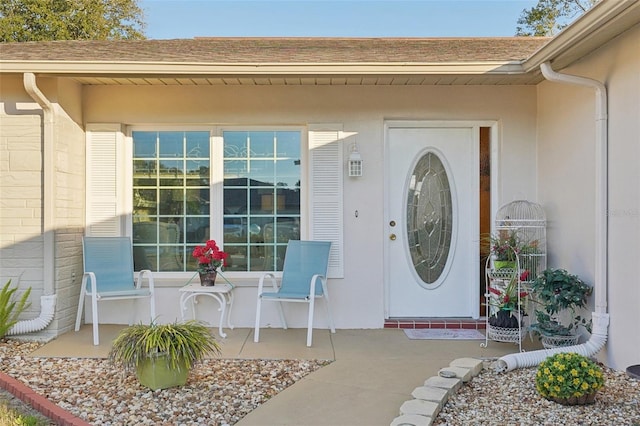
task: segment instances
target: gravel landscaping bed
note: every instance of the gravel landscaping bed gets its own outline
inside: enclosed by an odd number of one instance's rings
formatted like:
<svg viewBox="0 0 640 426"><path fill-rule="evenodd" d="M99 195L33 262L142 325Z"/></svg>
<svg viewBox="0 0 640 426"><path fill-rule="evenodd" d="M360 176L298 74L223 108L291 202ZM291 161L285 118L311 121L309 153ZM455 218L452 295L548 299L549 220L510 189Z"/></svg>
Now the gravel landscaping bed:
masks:
<svg viewBox="0 0 640 426"><path fill-rule="evenodd" d="M37 343L0 340L0 368L7 374L17 379L66 410L94 425L232 425L273 396L310 373L328 364L328 361L288 360L245 360L209 359L192 370L187 386L153 392L141 386L133 375L125 375L104 359L76 358L33 358L25 356L41 345ZM623 372L614 371L603 367L605 375L605 387L599 391L595 404L587 406L565 406L548 401L537 394L534 387L535 368L522 369L507 373L496 373L491 370L485 370L451 397L433 424L440 425L621 425L640 426L640 380L630 378ZM14 399L12 404L19 405L19 401Z"/></svg>
<svg viewBox="0 0 640 426"><path fill-rule="evenodd" d="M3 372L19 380L32 389L71 413L94 425L233 425L255 408L308 374L328 364L328 361L304 360L251 360L207 359L192 370L187 384L183 387L152 391L140 385L133 374L123 374L122 370L113 366L105 359L75 358L33 358L24 356L38 348L39 343L24 343L8 340L0 342L0 366Z"/></svg>
<svg viewBox="0 0 640 426"><path fill-rule="evenodd" d="M519 369L506 373L497 373L487 368L479 375L463 386L446 404L433 425L517 425L544 426L569 425L623 425L640 426L640 380L632 379L624 372L612 370L602 366L605 379L605 386L598 391L594 405L576 406L566 406L545 399L538 394L535 388L535 380L536 368Z"/></svg>

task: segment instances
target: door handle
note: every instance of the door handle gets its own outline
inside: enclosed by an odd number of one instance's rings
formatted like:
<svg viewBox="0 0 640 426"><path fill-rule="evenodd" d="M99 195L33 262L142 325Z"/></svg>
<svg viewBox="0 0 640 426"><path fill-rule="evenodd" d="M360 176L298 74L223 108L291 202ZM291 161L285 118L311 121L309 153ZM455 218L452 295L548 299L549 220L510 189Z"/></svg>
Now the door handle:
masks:
<svg viewBox="0 0 640 426"><path fill-rule="evenodd" d="M390 234L389 239L393 241L396 240L396 235L394 234Z"/></svg>

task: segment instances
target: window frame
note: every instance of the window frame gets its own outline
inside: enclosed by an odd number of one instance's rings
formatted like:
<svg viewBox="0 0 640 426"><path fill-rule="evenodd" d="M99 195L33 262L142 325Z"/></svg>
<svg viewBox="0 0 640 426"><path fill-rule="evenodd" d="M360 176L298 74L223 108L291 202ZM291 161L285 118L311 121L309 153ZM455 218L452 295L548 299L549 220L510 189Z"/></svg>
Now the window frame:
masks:
<svg viewBox="0 0 640 426"><path fill-rule="evenodd" d="M301 163L300 172L300 239L307 239L309 234L309 210L308 153L309 149L308 136L308 130L305 126L297 125L240 125L218 126L190 124L162 125L146 124L142 125L130 125L126 127L124 138L125 147L124 174L122 193L123 198L122 202L126 213L124 220L125 235L133 237L133 132L140 131L151 131L155 132L172 131L184 132L195 131L209 131L210 151L210 238L215 240L224 250L224 221L223 208L215 212L215 206L224 206L224 156L223 135L225 131L295 131L300 133L300 159ZM267 273L272 273L277 277L281 277L281 272L267 271L231 271L223 273L226 278L237 280L256 279ZM190 279L194 279L196 271L153 271L161 280L166 279L184 280L185 284Z"/></svg>

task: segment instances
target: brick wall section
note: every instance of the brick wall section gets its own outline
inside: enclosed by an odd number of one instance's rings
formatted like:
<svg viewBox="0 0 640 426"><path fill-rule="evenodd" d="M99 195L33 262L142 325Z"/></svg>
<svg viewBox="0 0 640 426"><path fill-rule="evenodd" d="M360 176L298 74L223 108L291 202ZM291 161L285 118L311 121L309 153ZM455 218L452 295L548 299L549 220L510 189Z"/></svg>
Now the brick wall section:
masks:
<svg viewBox="0 0 640 426"><path fill-rule="evenodd" d="M55 244L55 271L56 277L55 282L57 298L56 315L50 328L54 328L58 335L71 330L74 326L82 275L82 236L84 232L85 210L85 132L59 108L56 117L56 167L55 171L56 181L55 222L56 231Z"/></svg>
<svg viewBox="0 0 640 426"><path fill-rule="evenodd" d="M37 317L40 312L40 298L43 294L42 179L42 118L34 108L29 114L21 115L0 114L0 220L0 283L4 284L9 278L22 289L31 288L31 307L19 318L28 319ZM83 129L56 105L54 133L55 153L55 219L55 270L56 314L51 324L43 331L30 334L32 338L49 339L72 329L75 321L82 270L81 237L84 231L85 205L85 139Z"/></svg>
<svg viewBox="0 0 640 426"><path fill-rule="evenodd" d="M8 115L0 114L0 194L0 278L2 285L9 279L22 290L32 287L31 306L22 316L28 319L39 314L39 298L42 293L43 261L42 217L41 132L41 117L37 115Z"/></svg>
<svg viewBox="0 0 640 426"><path fill-rule="evenodd" d="M82 236L85 228L80 227L60 229L56 234L56 291L57 295L56 316L52 325L56 330L58 334L61 334L73 330L78 305L78 301L82 276Z"/></svg>

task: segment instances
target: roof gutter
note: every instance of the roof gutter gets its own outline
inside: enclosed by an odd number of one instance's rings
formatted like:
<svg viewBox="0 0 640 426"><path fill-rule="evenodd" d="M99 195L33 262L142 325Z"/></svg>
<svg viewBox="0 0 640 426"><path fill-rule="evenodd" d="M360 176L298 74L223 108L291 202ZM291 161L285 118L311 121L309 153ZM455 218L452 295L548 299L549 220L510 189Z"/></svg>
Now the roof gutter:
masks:
<svg viewBox="0 0 640 426"><path fill-rule="evenodd" d="M43 109L43 157L42 161L43 177L43 259L43 273L44 295L51 295L55 293L54 279L55 275L55 243L54 226L55 202L54 167L55 163L54 152L54 106L37 86L35 74L31 73L24 73L23 80L24 87L29 96Z"/></svg>
<svg viewBox="0 0 640 426"><path fill-rule="evenodd" d="M588 11L522 62L523 72L534 72L545 63L552 60L556 69L562 69L579 59L593 50L594 46L603 44L637 24L640 17L640 0L616 0L614 1L600 1Z"/></svg>
<svg viewBox="0 0 640 426"><path fill-rule="evenodd" d="M520 61L443 62L410 62L390 62L350 63L346 62L324 63L236 63L150 62L124 61L120 62L90 61L32 61L0 60L0 73L21 73L33 72L50 75L91 75L107 77L121 76L126 78L140 74L161 76L184 75L272 75L276 74L287 75L327 75L342 74L346 75L379 74L468 74L473 75L496 74L522 74L523 70Z"/></svg>
<svg viewBox="0 0 640 426"><path fill-rule="evenodd" d="M497 363L497 369L509 371L518 368L535 366L551 355L562 352L572 352L587 356L592 356L601 350L606 343L608 336L609 315L607 311L607 284L608 266L607 259L608 229L607 209L608 203L608 156L607 91L605 86L601 82L588 78L555 72L548 61L540 65L542 74L547 80L563 84L577 85L594 89L596 97L596 110L595 115L596 135L595 172L596 176L595 189L595 218L596 222L595 231L595 310L592 314L593 326L590 339L583 344L558 348L541 350L524 353L509 354L500 358Z"/></svg>

